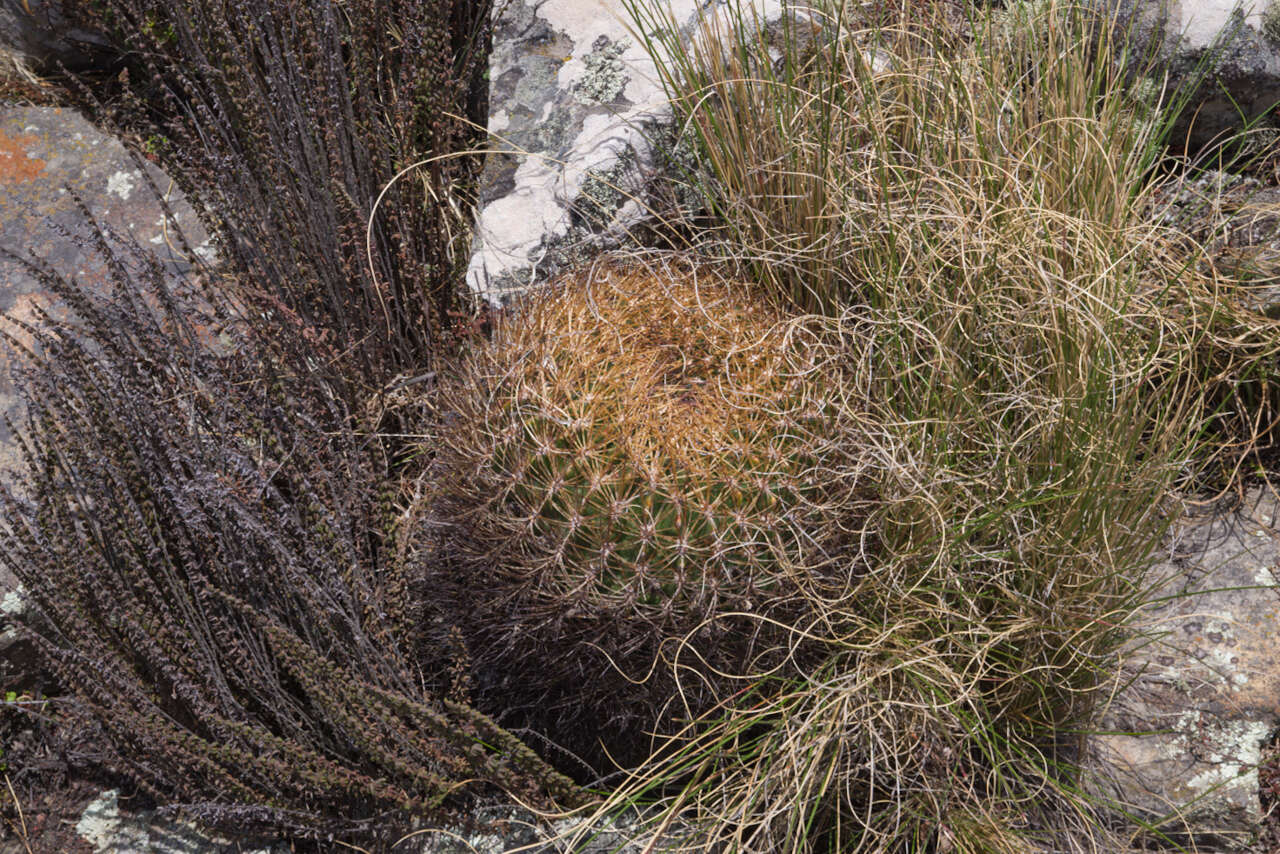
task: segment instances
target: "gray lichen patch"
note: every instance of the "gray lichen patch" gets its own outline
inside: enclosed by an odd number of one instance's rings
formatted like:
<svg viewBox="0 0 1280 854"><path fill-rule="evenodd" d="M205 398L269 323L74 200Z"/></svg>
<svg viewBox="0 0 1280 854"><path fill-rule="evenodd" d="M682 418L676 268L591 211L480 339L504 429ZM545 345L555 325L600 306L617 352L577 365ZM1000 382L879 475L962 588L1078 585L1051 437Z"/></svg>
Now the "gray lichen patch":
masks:
<svg viewBox="0 0 1280 854"><path fill-rule="evenodd" d="M1239 790L1250 803L1256 802L1257 782L1257 769L1261 759L1261 750L1272 729L1265 723L1256 721L1226 720L1205 728L1199 737L1203 740L1198 748L1202 765L1187 781L1186 785L1198 797L1223 789Z"/></svg>
<svg viewBox="0 0 1280 854"><path fill-rule="evenodd" d="M545 119L530 134L530 151L561 155L571 147L574 139L582 130L584 118L563 104L555 104L549 111Z"/></svg>
<svg viewBox="0 0 1280 854"><path fill-rule="evenodd" d="M535 9L521 0L513 0L505 5L496 23L493 52L490 59L490 117L502 115L501 127L492 128L516 148L531 151L542 151L545 140L544 127L559 95L559 74L565 63L573 55L574 41L570 35L555 28L537 15Z"/></svg>
<svg viewBox="0 0 1280 854"><path fill-rule="evenodd" d="M541 284L551 281L564 272L587 265L603 252L634 245L624 233L603 232L586 224L574 223L564 235L546 235L537 249L530 251L527 264L507 268L488 279L488 286L480 294L494 306L509 306Z"/></svg>
<svg viewBox="0 0 1280 854"><path fill-rule="evenodd" d="M1271 0L1263 10L1261 18L1261 27L1264 36L1273 44L1280 44L1280 0Z"/></svg>
<svg viewBox="0 0 1280 854"><path fill-rule="evenodd" d="M513 193L517 186L517 172L528 156L546 158L548 163L553 164L565 155L582 128L582 115L577 115L563 104L546 104L546 113L538 122L523 116L514 124L511 130L503 132L502 137L515 147L509 152L488 155L480 183L479 193L482 202L486 204Z"/></svg>
<svg viewBox="0 0 1280 854"><path fill-rule="evenodd" d="M602 229L609 225L624 204L639 193L642 188L635 186L635 178L637 158L634 148L628 147L611 167L588 172L573 206L572 215L574 223L592 229Z"/></svg>
<svg viewBox="0 0 1280 854"><path fill-rule="evenodd" d="M583 58L587 70L573 87L577 98L585 103L612 104L620 97L629 79L622 56L631 45L627 40L612 42L605 36L600 36L593 44L593 51Z"/></svg>
<svg viewBox="0 0 1280 854"><path fill-rule="evenodd" d="M0 613L8 617L22 616L27 608L27 600L25 592L20 586L16 585L11 589L7 590L0 601Z"/></svg>

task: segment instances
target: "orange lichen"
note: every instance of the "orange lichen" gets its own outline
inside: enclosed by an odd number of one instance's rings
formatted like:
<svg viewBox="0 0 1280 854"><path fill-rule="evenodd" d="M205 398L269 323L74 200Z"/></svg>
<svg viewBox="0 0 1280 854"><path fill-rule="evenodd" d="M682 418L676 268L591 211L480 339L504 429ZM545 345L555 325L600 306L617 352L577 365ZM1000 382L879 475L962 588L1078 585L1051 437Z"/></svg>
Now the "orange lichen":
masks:
<svg viewBox="0 0 1280 854"><path fill-rule="evenodd" d="M29 156L26 147L34 144L38 140L31 136L20 136L12 137L0 129L0 183L13 183L33 180L42 172L46 165L46 160Z"/></svg>
<svg viewBox="0 0 1280 854"><path fill-rule="evenodd" d="M13 337L14 342L23 348L31 348L34 344L34 340L24 327L37 325L40 321L42 312L48 311L52 299L44 293L17 293L10 308L4 312L0 312L0 317L20 322L16 324L5 324L6 331Z"/></svg>

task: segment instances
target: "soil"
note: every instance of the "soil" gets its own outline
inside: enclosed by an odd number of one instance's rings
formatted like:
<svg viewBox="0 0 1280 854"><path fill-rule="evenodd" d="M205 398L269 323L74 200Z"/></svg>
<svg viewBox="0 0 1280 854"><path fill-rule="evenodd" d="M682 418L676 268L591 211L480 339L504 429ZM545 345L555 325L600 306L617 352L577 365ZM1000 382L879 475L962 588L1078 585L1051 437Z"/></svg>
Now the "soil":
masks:
<svg viewBox="0 0 1280 854"><path fill-rule="evenodd" d="M76 825L85 809L99 794L99 787L90 781L64 779L61 785L48 785L42 782L27 786L15 786L13 795L5 790L6 803L0 813L4 824L0 829L0 854L59 854L92 854L94 848L76 833Z"/></svg>
<svg viewBox="0 0 1280 854"><path fill-rule="evenodd" d="M78 854L94 850L76 834L75 827L85 808L103 789L121 784L102 769L104 752L94 745L91 732L74 722L62 693L43 670L31 642L0 633L0 833L0 854L15 852L23 854ZM0 631L4 631L6 619L0 615Z"/></svg>
<svg viewBox="0 0 1280 854"><path fill-rule="evenodd" d="M59 106L63 100L55 87L41 81L37 78L24 76L15 64L0 53L0 105L23 106Z"/></svg>

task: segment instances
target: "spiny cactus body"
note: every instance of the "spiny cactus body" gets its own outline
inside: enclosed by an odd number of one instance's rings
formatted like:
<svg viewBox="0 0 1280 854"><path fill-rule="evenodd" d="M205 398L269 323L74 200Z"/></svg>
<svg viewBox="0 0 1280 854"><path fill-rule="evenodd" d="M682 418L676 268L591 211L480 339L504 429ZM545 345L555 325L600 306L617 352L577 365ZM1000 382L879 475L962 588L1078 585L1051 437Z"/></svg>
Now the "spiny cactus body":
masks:
<svg viewBox="0 0 1280 854"><path fill-rule="evenodd" d="M420 556L432 632L460 628L478 677L475 686L509 708L524 703L551 732L651 730L705 709L742 685L725 675L757 674L789 658L793 628L803 628L814 597L840 597L861 571L859 451L857 401L828 344L803 322L789 321L740 283L669 263L660 269L612 264L569 278L510 314L441 386L435 458L428 472Z"/></svg>

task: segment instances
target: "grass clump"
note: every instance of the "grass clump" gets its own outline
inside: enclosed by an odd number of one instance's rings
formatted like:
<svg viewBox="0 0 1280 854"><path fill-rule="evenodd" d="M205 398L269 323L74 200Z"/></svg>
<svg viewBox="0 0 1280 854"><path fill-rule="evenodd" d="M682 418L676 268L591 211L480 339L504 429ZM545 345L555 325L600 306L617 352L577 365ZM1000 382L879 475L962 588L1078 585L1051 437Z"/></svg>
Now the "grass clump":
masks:
<svg viewBox="0 0 1280 854"><path fill-rule="evenodd" d="M660 4L628 4L654 55L699 168L676 196L701 203L688 224L692 252L734 267L771 297L825 318L809 327L841 357L816 385L857 389L857 395L837 394L859 462L856 532L861 545L822 570L841 593L829 597L802 583L799 612L753 651L752 661L788 660L796 667L730 672L745 689L664 742L613 796L613 804L652 800L733 851L964 851L1095 850L1115 846L1083 765L1083 736L1115 682L1113 662L1150 585L1144 571L1171 515L1167 501L1213 458L1234 460L1261 440L1239 380L1265 396L1274 380L1277 326L1245 305L1241 292L1151 219L1153 177L1166 121L1139 59L1123 55L1107 22L1078 7L1051 2L968 19L939 4L868 23L844 3L823 3L766 28L739 7L687 45ZM692 655L667 669L679 685L696 683L713 669ZM536 525L538 502L510 517ZM572 578L593 578L584 559Z"/></svg>

